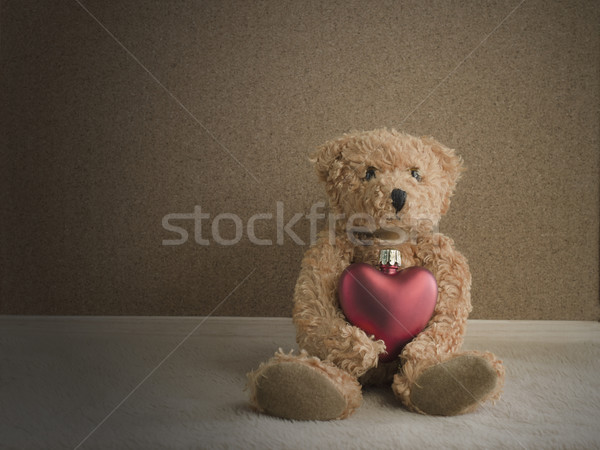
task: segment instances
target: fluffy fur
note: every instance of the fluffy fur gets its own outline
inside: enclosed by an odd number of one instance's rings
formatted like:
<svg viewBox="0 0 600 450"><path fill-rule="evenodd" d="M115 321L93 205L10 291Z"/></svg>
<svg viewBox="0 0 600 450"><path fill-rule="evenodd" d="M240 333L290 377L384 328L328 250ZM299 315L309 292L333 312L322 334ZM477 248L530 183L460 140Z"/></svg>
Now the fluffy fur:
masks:
<svg viewBox="0 0 600 450"><path fill-rule="evenodd" d="M411 389L426 369L459 356L471 303L470 295L471 277L467 261L455 248L450 238L436 232L439 220L448 209L453 191L462 171L462 162L455 152L431 138L418 138L392 130L380 129L368 132L353 132L323 145L312 158L319 178L324 182L332 210L338 217L334 232L326 231L321 233L317 242L306 252L295 290L293 316L299 347L326 366L332 365L364 383L373 382L390 382L396 395L407 408L423 413L411 400ZM349 323L340 309L337 293L339 278L343 270L354 261L375 264L382 248L395 248L401 252L404 267L423 266L432 272L437 280L439 289L437 305L428 326L398 354L399 367L387 364L378 367L378 358L385 350L385 345ZM478 399L461 413L473 410L484 400L498 398L504 381L504 370L500 361L490 353L469 352L469 354L487 360L497 375L497 384L484 398ZM390 195L395 188L406 192L406 202L400 211L396 211ZM348 401L353 405L360 404L360 391L351 391L349 395L357 396ZM266 364L277 364L282 356L278 355ZM256 375L250 374L250 385L256 382ZM363 236L362 242L356 236Z"/></svg>

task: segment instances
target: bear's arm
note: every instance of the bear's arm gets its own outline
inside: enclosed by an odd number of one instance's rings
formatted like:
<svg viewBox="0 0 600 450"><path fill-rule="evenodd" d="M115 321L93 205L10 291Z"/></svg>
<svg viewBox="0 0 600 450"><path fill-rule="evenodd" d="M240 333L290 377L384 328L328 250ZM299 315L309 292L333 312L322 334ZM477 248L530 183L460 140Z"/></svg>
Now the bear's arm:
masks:
<svg viewBox="0 0 600 450"><path fill-rule="evenodd" d="M335 246L330 244L328 235L321 237L305 254L295 290L294 299L293 319L297 332L297 341L301 349L307 350L311 355L330 361L339 367L358 377L377 364L379 354L385 351L385 343L370 338L364 331L348 323L341 310L337 298L337 289L340 275L350 262L351 256L350 251L343 251L349 247L341 240L337 240Z"/></svg>
<svg viewBox="0 0 600 450"><path fill-rule="evenodd" d="M438 283L438 297L433 316L424 330L404 348L402 355L403 359L414 362L428 360L434 360L439 361L441 357L458 351L462 344L468 315L471 310L471 300L470 296L471 276L466 258L455 249L452 239L440 234L421 239L415 249L416 257L421 261L422 265L433 273Z"/></svg>

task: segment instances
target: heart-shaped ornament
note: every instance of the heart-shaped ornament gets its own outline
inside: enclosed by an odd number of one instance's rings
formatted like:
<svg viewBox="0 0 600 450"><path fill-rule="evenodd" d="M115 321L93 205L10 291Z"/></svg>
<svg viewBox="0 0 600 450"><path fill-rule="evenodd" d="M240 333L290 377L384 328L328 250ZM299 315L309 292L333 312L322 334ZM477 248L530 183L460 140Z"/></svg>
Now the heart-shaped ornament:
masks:
<svg viewBox="0 0 600 450"><path fill-rule="evenodd" d="M380 355L380 362L392 361L398 357L403 347L425 328L434 311L437 298L437 282L432 273L423 267L411 267L397 271L386 267L385 273L365 263L356 263L346 267L341 276L339 286L339 297L340 305L348 321L376 338L385 341L387 354Z"/></svg>

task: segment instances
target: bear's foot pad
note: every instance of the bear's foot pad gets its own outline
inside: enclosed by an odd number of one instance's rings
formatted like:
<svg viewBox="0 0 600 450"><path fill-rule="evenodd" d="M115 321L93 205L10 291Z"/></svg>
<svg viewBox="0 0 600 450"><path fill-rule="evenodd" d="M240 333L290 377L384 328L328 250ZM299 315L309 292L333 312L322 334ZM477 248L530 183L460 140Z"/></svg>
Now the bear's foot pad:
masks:
<svg viewBox="0 0 600 450"><path fill-rule="evenodd" d="M477 356L463 355L426 369L418 378L411 389L410 399L412 404L425 414L450 416L460 414L470 411L486 399L495 388L498 378L498 374L489 362L483 358Z"/></svg>
<svg viewBox="0 0 600 450"><path fill-rule="evenodd" d="M304 364L292 362L283 362L269 367L261 374L256 386L256 400L261 409L271 415L283 418L297 420L330 420L340 418L347 409L347 403L346 399L338 387L326 374Z"/></svg>

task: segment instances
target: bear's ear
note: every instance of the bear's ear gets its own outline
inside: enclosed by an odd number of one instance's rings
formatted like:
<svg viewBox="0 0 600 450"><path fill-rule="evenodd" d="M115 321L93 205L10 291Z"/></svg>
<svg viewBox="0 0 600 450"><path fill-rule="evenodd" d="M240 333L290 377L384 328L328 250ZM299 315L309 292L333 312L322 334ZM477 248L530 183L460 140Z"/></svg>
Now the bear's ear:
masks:
<svg viewBox="0 0 600 450"><path fill-rule="evenodd" d="M456 184L465 168L464 168L462 159L456 154L454 150L447 147L430 137L422 137L421 139L423 143L429 147L434 154L446 178L446 192L444 198L444 202L442 206L441 214L445 214L449 208L450 202L450 198L453 194Z"/></svg>
<svg viewBox="0 0 600 450"><path fill-rule="evenodd" d="M334 161L339 160L342 156L342 151L347 145L348 138L345 136L335 140L329 141L322 145L311 155L310 160L314 165L318 176L320 180L326 182L328 178L329 171Z"/></svg>

